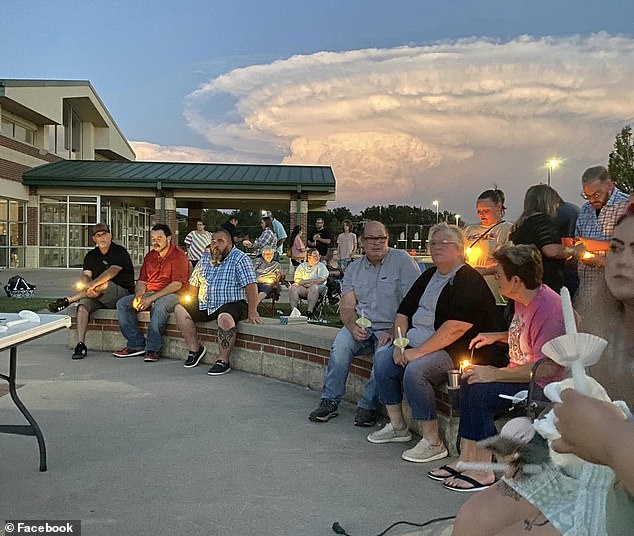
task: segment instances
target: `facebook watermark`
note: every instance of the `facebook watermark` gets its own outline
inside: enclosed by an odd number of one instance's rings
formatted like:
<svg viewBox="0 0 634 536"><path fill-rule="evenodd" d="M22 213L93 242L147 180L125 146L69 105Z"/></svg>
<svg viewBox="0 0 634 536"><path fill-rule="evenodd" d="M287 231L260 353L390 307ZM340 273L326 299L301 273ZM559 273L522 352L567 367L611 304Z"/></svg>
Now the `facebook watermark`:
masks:
<svg viewBox="0 0 634 536"><path fill-rule="evenodd" d="M64 534L81 535L81 520L6 520L4 526L5 535L8 536L28 534Z"/></svg>

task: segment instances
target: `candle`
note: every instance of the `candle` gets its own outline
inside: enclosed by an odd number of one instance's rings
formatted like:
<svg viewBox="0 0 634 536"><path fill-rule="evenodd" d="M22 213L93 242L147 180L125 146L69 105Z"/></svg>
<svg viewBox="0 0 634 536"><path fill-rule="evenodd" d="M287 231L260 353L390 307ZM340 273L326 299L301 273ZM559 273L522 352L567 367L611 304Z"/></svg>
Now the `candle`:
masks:
<svg viewBox="0 0 634 536"><path fill-rule="evenodd" d="M356 324L360 327L364 329L370 328L372 324L370 320L365 318L364 314L364 310L362 308L361 313L361 317L356 319Z"/></svg>
<svg viewBox="0 0 634 536"><path fill-rule="evenodd" d="M400 326L397 327L397 328L399 339L402 338L402 334Z"/></svg>
<svg viewBox="0 0 634 536"><path fill-rule="evenodd" d="M569 291L566 287L562 287L560 292L563 312L564 319L566 332L568 334L576 334L577 332L576 324L574 315L574 311L572 305Z"/></svg>

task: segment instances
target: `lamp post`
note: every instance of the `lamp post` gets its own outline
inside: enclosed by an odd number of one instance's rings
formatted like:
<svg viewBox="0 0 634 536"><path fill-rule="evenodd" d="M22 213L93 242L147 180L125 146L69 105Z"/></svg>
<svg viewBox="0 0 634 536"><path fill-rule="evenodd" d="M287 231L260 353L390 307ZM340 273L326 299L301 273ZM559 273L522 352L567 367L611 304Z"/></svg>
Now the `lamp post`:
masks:
<svg viewBox="0 0 634 536"><path fill-rule="evenodd" d="M436 208L436 222L438 225L439 221L439 201L434 199L433 204Z"/></svg>
<svg viewBox="0 0 634 536"><path fill-rule="evenodd" d="M459 223L461 216L460 214L455 214L456 226L460 227L459 226Z"/></svg>
<svg viewBox="0 0 634 536"><path fill-rule="evenodd" d="M551 182L552 172L561 164L560 160L556 159L551 159L546 162L547 172L547 183L550 187Z"/></svg>

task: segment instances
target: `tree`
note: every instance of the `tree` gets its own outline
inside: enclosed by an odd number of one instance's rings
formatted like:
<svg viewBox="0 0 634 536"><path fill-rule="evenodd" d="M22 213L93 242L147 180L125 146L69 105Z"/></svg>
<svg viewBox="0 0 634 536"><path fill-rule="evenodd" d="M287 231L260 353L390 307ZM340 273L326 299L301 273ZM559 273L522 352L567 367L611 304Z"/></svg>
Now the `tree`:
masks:
<svg viewBox="0 0 634 536"><path fill-rule="evenodd" d="M616 137L614 145L614 151L610 153L608 169L612 179L620 190L629 193L634 193L634 147L631 127L627 124Z"/></svg>

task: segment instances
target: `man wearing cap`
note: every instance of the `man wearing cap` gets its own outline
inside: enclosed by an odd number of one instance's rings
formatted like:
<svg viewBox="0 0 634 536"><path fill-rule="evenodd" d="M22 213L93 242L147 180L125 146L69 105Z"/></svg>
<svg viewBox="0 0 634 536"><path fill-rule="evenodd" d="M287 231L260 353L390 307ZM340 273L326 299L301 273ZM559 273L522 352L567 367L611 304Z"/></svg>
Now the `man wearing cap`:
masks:
<svg viewBox="0 0 634 536"><path fill-rule="evenodd" d="M116 305L121 331L128 343L125 348L113 352L113 356L121 358L144 355L144 362L158 362L163 343L162 334L169 315L173 311L179 300L179 292L185 289L188 281L190 264L186 254L172 243L172 231L166 224L156 224L151 229L151 251L145 256L133 295L122 297ZM146 338L139 329L137 315L140 311L150 311L150 321Z"/></svg>
<svg viewBox="0 0 634 536"><path fill-rule="evenodd" d="M276 251L274 257L274 261L279 261L280 256L283 252L283 245L288 235L284 228L282 223L278 221L270 210L267 210L262 214L271 218L271 223L272 227L277 239L276 246Z"/></svg>
<svg viewBox="0 0 634 536"><path fill-rule="evenodd" d="M52 312L58 312L78 301L76 317L78 342L72 355L72 359L83 359L87 354L87 348L85 342L85 336L90 315L94 311L101 308L114 309L119 299L130 294L134 291L134 271L130 256L125 248L113 242L111 232L107 224L99 223L92 228L92 239L97 246L86 254L83 261L83 269L77 287L80 292L70 297L60 298L48 304L48 309Z"/></svg>

